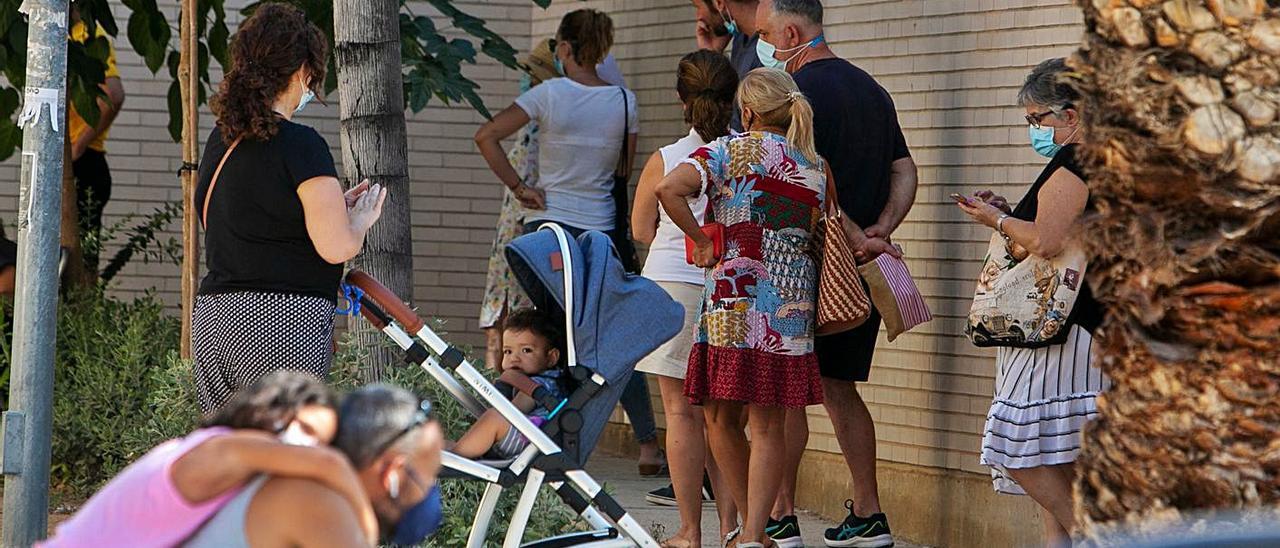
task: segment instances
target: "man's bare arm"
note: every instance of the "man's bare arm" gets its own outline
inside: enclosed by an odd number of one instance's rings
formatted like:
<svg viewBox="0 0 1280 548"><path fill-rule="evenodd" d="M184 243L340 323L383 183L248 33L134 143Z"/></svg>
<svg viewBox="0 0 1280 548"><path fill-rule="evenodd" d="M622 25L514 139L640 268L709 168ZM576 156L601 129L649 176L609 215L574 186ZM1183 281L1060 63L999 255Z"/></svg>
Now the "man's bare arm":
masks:
<svg viewBox="0 0 1280 548"><path fill-rule="evenodd" d="M918 183L917 167L912 158L908 156L894 161L891 167L890 186L890 192L886 206L874 226L866 227L865 232L868 237L888 239L903 221L909 212L915 201Z"/></svg>
<svg viewBox="0 0 1280 548"><path fill-rule="evenodd" d="M106 80L102 87L106 93L106 99L98 99L99 115L98 123L84 132L76 142L72 144L73 160L78 160L92 142L102 133L108 130L118 115L125 101L125 93L121 79L117 77L111 77Z"/></svg>

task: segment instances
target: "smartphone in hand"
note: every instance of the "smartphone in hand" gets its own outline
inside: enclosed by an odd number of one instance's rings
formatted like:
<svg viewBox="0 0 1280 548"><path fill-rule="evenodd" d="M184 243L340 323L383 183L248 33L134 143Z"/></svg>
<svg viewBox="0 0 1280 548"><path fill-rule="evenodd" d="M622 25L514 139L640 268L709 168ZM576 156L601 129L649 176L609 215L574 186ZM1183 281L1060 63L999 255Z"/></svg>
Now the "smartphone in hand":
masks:
<svg viewBox="0 0 1280 548"><path fill-rule="evenodd" d="M949 195L951 199L958 203L969 204L971 203L969 198L958 193L953 193Z"/></svg>

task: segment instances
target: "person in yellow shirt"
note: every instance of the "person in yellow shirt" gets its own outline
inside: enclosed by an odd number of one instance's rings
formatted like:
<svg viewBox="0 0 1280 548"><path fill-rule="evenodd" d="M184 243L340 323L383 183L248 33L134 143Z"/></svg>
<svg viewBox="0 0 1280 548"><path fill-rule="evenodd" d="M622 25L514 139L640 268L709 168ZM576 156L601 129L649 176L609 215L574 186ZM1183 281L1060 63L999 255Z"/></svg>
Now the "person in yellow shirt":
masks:
<svg viewBox="0 0 1280 548"><path fill-rule="evenodd" d="M71 102L67 109L67 125L70 139L73 170L76 181L78 209L82 235L97 234L101 231L103 210L111 195L112 179L106 157L105 143L108 136L108 130L116 118L125 100L125 92L116 63L115 51L102 27L97 25L95 34L108 40L108 55L104 81L100 85L106 93L106 99L99 98L98 105L100 114L96 125L90 126L75 109ZM71 9L72 24L69 34L69 40L82 44L88 41L89 32L76 9ZM98 258L96 252L87 251L85 257L86 265L93 272L97 271Z"/></svg>

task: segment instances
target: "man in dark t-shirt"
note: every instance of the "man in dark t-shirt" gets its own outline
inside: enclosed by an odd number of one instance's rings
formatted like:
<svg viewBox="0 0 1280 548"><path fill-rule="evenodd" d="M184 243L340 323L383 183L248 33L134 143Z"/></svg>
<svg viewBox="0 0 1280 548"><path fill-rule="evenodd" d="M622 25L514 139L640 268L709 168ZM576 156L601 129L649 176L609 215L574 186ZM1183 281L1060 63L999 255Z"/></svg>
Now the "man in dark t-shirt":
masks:
<svg viewBox="0 0 1280 548"><path fill-rule="evenodd" d="M869 260L882 250L911 207L915 197L917 176L889 94L866 72L833 54L823 37L821 1L817 0L760 0L755 20L761 41L773 46L774 56L765 62L790 72L813 108L816 150L830 164L841 209L864 231L866 238L854 243L860 260ZM873 309L872 317L861 327L844 333L820 337L815 342L823 382L825 405L854 482L851 513L840 526L826 531L827 545L878 547L893 544L887 521L880 508L875 470L875 433L870 414L855 385L868 379L881 318ZM788 467L774 512L778 530L794 529L794 485L800 455L807 441L808 429L803 409L788 414L786 425Z"/></svg>

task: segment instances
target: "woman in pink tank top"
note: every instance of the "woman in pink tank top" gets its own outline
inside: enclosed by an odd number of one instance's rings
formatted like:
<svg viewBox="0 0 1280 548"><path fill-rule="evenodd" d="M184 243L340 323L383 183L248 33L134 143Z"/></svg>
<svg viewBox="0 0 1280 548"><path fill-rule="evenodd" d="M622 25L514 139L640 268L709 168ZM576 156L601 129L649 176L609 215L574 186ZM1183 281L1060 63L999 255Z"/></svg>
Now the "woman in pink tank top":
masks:
<svg viewBox="0 0 1280 548"><path fill-rule="evenodd" d="M242 489L247 481L260 474L310 478L322 482L343 494L356 509L371 541L377 538L376 518L353 469L342 454L326 446L337 432L336 397L328 387L310 376L284 371L268 376L241 392L203 427L186 436L164 442L141 457L104 486L76 514L60 525L52 538L36 545L50 548L99 546L164 547L180 544Z"/></svg>

